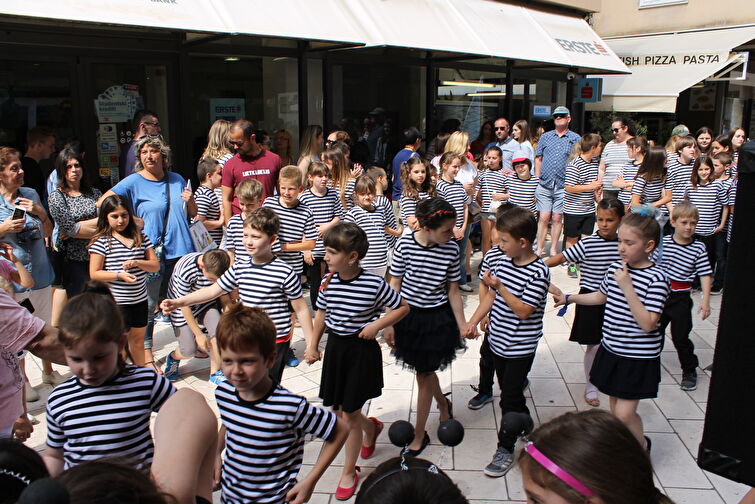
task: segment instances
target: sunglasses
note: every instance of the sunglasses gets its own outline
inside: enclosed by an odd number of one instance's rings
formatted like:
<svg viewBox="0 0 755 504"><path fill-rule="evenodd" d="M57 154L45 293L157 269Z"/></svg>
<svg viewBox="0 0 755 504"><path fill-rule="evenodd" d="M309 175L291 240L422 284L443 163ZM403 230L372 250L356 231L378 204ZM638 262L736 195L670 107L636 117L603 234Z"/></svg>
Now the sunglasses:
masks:
<svg viewBox="0 0 755 504"><path fill-rule="evenodd" d="M612 128L611 132L612 131L614 133L616 133L620 131L620 128Z"/></svg>
<svg viewBox="0 0 755 504"><path fill-rule="evenodd" d="M237 148L243 145L244 141L229 141L229 144L234 147Z"/></svg>
<svg viewBox="0 0 755 504"><path fill-rule="evenodd" d="M334 144L337 141L335 140L326 139L325 142L326 145Z"/></svg>
<svg viewBox="0 0 755 504"><path fill-rule="evenodd" d="M494 128L496 131L501 130L505 131L509 128L504 126L502 127L494 127Z"/></svg>
<svg viewBox="0 0 755 504"><path fill-rule="evenodd" d="M561 119L569 117L565 114L556 114L552 116L554 117L552 118L557 119Z"/></svg>

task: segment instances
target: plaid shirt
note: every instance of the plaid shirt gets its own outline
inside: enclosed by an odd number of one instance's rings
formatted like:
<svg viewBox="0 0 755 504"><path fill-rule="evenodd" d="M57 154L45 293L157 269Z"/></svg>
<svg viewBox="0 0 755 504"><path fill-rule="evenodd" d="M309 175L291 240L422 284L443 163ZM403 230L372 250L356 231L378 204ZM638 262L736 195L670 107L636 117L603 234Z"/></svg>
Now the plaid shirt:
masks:
<svg viewBox="0 0 755 504"><path fill-rule="evenodd" d="M535 155L542 157L540 180L540 185L551 188L563 188L566 168L568 158L573 149L574 145L581 139L580 135L572 131L568 130L561 136L557 135L556 129L543 134L538 143Z"/></svg>

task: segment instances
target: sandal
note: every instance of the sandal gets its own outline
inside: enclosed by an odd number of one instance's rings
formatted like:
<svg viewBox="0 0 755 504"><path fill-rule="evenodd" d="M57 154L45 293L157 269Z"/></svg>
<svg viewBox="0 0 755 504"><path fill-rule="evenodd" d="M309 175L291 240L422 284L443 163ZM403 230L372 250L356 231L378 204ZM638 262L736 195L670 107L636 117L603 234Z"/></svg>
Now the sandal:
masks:
<svg viewBox="0 0 755 504"><path fill-rule="evenodd" d="M146 362L145 363L143 367L150 367L159 375L163 375L163 372L154 360Z"/></svg>
<svg viewBox="0 0 755 504"><path fill-rule="evenodd" d="M600 407L600 402L597 390L591 390L585 392L584 396L585 402L589 405L593 407Z"/></svg>
<svg viewBox="0 0 755 504"><path fill-rule="evenodd" d="M453 411L453 404L451 400L450 400L448 396L452 394L449 392L444 394L444 395L446 402L448 411L449 419L453 419L454 418Z"/></svg>

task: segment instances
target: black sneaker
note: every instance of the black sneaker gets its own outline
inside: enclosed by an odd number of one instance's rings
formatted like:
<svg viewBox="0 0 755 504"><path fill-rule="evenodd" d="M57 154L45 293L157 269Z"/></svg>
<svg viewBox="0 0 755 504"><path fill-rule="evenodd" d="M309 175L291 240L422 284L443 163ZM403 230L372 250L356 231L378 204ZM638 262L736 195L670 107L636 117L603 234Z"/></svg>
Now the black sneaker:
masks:
<svg viewBox="0 0 755 504"><path fill-rule="evenodd" d="M513 465L514 461L514 457L513 454L503 447L498 447L491 462L485 467L484 472L485 475L491 477L499 477L504 476Z"/></svg>
<svg viewBox="0 0 755 504"><path fill-rule="evenodd" d="M479 393L469 400L468 404L468 408L474 410L478 410L485 406L486 404L491 403L493 399L492 395Z"/></svg>
<svg viewBox="0 0 755 504"><path fill-rule="evenodd" d="M719 289L712 289L711 291L711 295L717 296L722 294L722 288L717 288Z"/></svg>
<svg viewBox="0 0 755 504"><path fill-rule="evenodd" d="M682 379L680 387L682 391L692 391L696 390L697 386L697 375L695 371L691 371L693 372L684 373Z"/></svg>

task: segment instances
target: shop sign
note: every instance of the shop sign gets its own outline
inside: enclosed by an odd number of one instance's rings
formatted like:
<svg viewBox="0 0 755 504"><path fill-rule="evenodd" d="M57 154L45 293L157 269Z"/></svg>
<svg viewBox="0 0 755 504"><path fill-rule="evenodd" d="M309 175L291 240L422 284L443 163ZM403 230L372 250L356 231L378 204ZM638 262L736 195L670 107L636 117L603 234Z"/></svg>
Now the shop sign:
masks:
<svg viewBox="0 0 755 504"><path fill-rule="evenodd" d="M210 122L214 122L217 120L227 120L232 122L243 118L245 109L245 99L241 98L210 98Z"/></svg>
<svg viewBox="0 0 755 504"><path fill-rule="evenodd" d="M119 157L118 150L118 133L116 124L110 123L99 125L98 136L98 144L97 144L99 164L99 175L103 178L110 178L114 183L117 182Z"/></svg>
<svg viewBox="0 0 755 504"><path fill-rule="evenodd" d="M138 87L124 84L110 87L101 94L94 101L95 109L99 123L118 123L130 121L138 108L137 102L138 96Z"/></svg>
<svg viewBox="0 0 755 504"><path fill-rule="evenodd" d="M565 51L586 54L590 54L602 56L610 56L609 51L600 43L592 41L587 41L573 40L558 38L553 38Z"/></svg>
<svg viewBox="0 0 755 504"><path fill-rule="evenodd" d="M581 103L596 102L600 101L602 97L602 78L582 78L577 81L577 90L576 101Z"/></svg>
<svg viewBox="0 0 755 504"><path fill-rule="evenodd" d="M659 66L680 65L691 66L721 63L728 59L728 53L712 52L701 52L703 53L675 54L634 55L619 56L625 65L630 66Z"/></svg>
<svg viewBox="0 0 755 504"><path fill-rule="evenodd" d="M533 105L533 116L538 117L547 117L551 116L552 106L548 105Z"/></svg>

